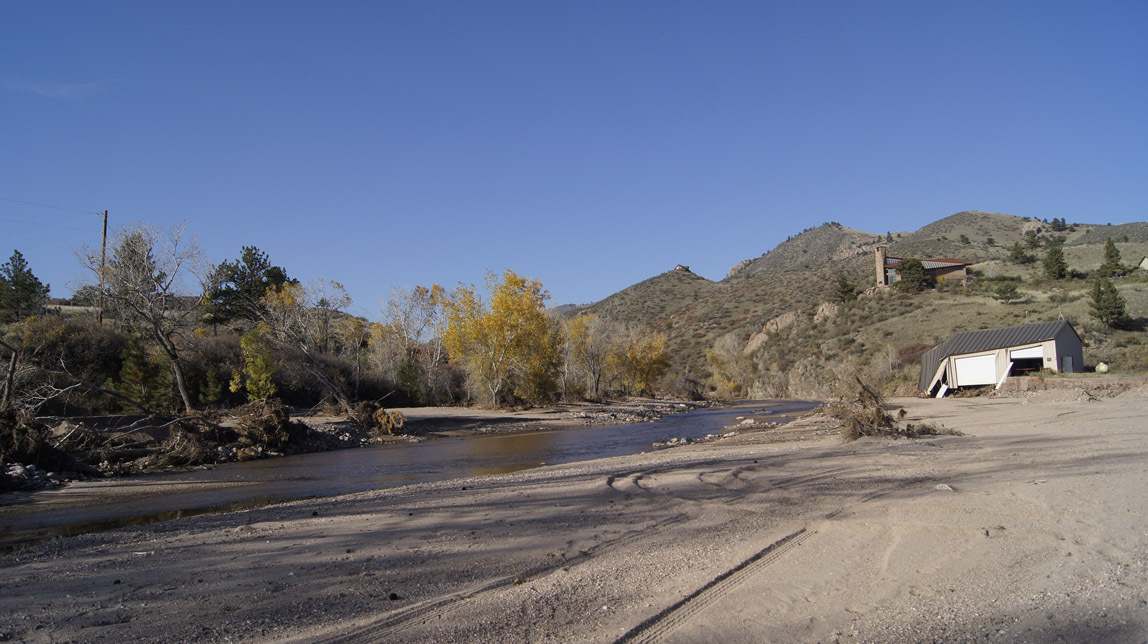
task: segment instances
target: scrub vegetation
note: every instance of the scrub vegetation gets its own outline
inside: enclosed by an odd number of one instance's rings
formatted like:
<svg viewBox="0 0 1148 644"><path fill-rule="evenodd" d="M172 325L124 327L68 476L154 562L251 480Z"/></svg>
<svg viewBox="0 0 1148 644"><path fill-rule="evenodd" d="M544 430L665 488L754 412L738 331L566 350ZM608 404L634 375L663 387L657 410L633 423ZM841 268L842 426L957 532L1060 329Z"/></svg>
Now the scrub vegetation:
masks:
<svg viewBox="0 0 1148 644"><path fill-rule="evenodd" d="M521 408L557 402L658 395L696 398L787 397L834 399L860 379L877 394L914 392L920 355L956 332L1067 318L1085 341L1086 368L1103 361L1117 375L1148 371L1148 279L1137 265L1148 252L1148 223L1105 226L971 212L954 215L911 232L863 233L832 222L805 230L759 258L743 261L716 283L679 266L588 306L551 308L544 285L511 269L488 275L484 285L432 286L395 290L373 321L348 314L350 300L340 283L322 278L303 284L254 245L240 248L236 259L212 265L185 230L134 225L115 234L105 262L94 248L78 252L91 279L69 300L48 300L48 290L17 250L0 268L0 401L6 454L38 443L35 417L136 414L180 424L185 452L194 433L233 437L212 413L245 408L253 417L244 445L278 450L293 439L289 417L268 410L316 410L344 416L385 435L402 428L402 420L386 408L421 405L474 405ZM874 287L874 250L882 245L910 270L925 258L955 258L972 264L966 284L918 276L902 289Z"/></svg>

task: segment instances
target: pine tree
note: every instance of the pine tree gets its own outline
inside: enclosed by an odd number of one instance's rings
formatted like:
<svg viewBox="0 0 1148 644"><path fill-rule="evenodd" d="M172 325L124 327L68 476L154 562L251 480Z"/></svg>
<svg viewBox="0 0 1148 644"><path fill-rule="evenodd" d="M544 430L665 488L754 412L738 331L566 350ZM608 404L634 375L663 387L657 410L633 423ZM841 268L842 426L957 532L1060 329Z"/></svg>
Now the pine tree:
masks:
<svg viewBox="0 0 1148 644"><path fill-rule="evenodd" d="M243 246L241 258L233 262L223 261L213 272L205 303L207 312L203 321L208 324L220 324L239 319L253 321L259 319L262 308L261 303L269 288L279 288L286 284L296 284L297 280L290 279L283 268L271 264L267 255L254 246Z"/></svg>
<svg viewBox="0 0 1148 644"><path fill-rule="evenodd" d="M844 304L855 301L858 296L858 289L856 285L843 275L838 278L833 295L833 299L838 302Z"/></svg>
<svg viewBox="0 0 1148 644"><path fill-rule="evenodd" d="M121 354L122 364L118 382L112 383L110 388L138 402L147 408L157 411L168 411L172 406L172 385L170 369L156 356L150 354L144 346L139 335L133 333L128 336L128 345ZM127 403L122 403L123 410L135 412L137 408Z"/></svg>
<svg viewBox="0 0 1148 644"><path fill-rule="evenodd" d="M1104 261L1097 271L1097 275L1108 278L1112 277L1122 272L1121 259L1120 253L1112 239L1108 238L1105 245L1104 254Z"/></svg>
<svg viewBox="0 0 1148 644"><path fill-rule="evenodd" d="M915 258L903 259L897 269L901 279L896 284L898 289L905 292L916 293L934 285L936 280L927 272L920 260Z"/></svg>
<svg viewBox="0 0 1148 644"><path fill-rule="evenodd" d="M1062 247L1058 244L1053 244L1050 247L1043 261L1044 274L1046 278L1054 280L1066 279L1068 273L1068 269Z"/></svg>
<svg viewBox="0 0 1148 644"><path fill-rule="evenodd" d="M22 254L17 249L8 261L0 266L0 323L16 322L43 311L50 289L49 285L42 284L29 268Z"/></svg>
<svg viewBox="0 0 1148 644"><path fill-rule="evenodd" d="M1126 302L1109 279L1101 275L1093 283L1091 290L1090 315L1096 318L1109 327L1119 327L1127 324L1130 320L1126 310Z"/></svg>
<svg viewBox="0 0 1148 644"><path fill-rule="evenodd" d="M1028 264L1036 260L1031 254L1027 253L1025 248L1018 240L1013 246L1010 251L1009 260L1017 264Z"/></svg>

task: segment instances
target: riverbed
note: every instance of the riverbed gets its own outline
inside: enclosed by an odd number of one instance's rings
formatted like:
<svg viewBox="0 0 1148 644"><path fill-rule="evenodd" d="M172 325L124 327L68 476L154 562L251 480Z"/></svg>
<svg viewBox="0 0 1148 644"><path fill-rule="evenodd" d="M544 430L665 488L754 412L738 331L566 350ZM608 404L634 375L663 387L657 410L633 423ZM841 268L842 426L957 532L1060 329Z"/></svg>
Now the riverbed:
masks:
<svg viewBox="0 0 1148 644"><path fill-rule="evenodd" d="M519 471L539 467L641 453L652 449L652 444L673 439L695 441L711 434L727 433L746 418L764 422L783 422L818 405L807 401L747 401L728 406L668 415L651 422L611 426L575 427L523 433L464 436L219 465L211 468L75 483L58 490L6 494L0 504L0 550L11 550L52 537L69 536L196 515L259 507L278 502L338 495L389 487Z"/></svg>

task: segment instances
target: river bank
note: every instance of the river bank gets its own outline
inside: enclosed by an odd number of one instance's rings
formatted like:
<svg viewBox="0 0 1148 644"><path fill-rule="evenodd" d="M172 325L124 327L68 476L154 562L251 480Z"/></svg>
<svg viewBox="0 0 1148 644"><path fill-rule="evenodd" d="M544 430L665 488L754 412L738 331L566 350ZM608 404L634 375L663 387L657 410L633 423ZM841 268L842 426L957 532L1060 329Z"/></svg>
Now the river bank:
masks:
<svg viewBox="0 0 1148 644"><path fill-rule="evenodd" d="M1142 641L1148 629L1148 544L1142 519L1148 509L1148 394L1140 391L1097 401L1031 397L893 401L906 409L908 421L940 423L965 434L920 440L865 439L845 445L820 418L698 445L492 476L413 485L92 534L39 545L0 560L0 635L15 641L42 642L71 640L368 642L865 641Z"/></svg>
<svg viewBox="0 0 1148 644"><path fill-rule="evenodd" d="M215 425L188 432L177 429L179 424L140 416L36 419L37 425L44 428L46 445L51 445L49 463L0 462L0 507L14 500L3 492L53 489L76 479L103 476L121 477L151 472L170 471L233 462L448 437L542 431L567 427L603 426L649 422L665 416L712 406L712 402L644 399L596 403L564 403L527 410L484 409L469 407L422 407L390 409L404 422L388 433L340 416L297 414L289 417L287 408L256 405L208 414Z"/></svg>

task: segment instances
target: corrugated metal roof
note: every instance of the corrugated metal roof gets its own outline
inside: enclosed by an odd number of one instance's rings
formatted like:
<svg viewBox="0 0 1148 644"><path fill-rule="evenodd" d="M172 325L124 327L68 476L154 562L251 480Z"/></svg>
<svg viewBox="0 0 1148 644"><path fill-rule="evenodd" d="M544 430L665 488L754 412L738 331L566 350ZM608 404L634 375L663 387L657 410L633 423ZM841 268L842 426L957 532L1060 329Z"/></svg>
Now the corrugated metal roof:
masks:
<svg viewBox="0 0 1148 644"><path fill-rule="evenodd" d="M1066 325L1076 333L1066 319L1052 322L1028 324L1004 328L976 330L957 334L922 355L922 370L919 379L919 389L925 389L930 383L942 361L947 357L994 350L1008 347L1032 344L1054 339Z"/></svg>
<svg viewBox="0 0 1148 644"><path fill-rule="evenodd" d="M970 264L956 259L927 259L920 261L925 269L930 269L965 266ZM885 266L890 267L896 267L902 262L902 258L886 258Z"/></svg>
<svg viewBox="0 0 1148 644"><path fill-rule="evenodd" d="M966 266L968 264L959 260L951 259L937 259L933 260L922 260L922 264L925 269L932 269L953 267Z"/></svg>

